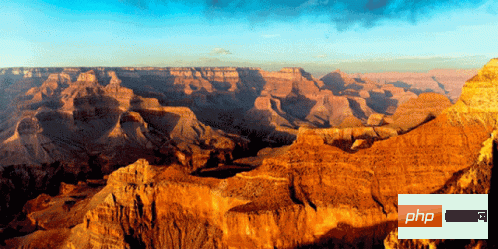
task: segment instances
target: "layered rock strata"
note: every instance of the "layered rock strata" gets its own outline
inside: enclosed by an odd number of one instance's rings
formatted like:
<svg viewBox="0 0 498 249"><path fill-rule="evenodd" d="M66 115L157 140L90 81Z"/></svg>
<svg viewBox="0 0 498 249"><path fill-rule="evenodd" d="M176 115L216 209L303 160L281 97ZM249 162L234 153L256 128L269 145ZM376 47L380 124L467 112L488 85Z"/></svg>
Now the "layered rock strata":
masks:
<svg viewBox="0 0 498 249"><path fill-rule="evenodd" d="M127 165L139 158L144 158L156 163L178 162L183 165L186 172L192 172L205 167L215 167L224 163L229 163L247 148L248 141L238 136L229 134L201 123L190 109L185 107L170 107L162 106L157 99L140 97L130 89L122 86L115 73L108 71L109 75L100 75L94 70L82 73L66 72L50 74L44 83L29 90L17 99L16 105L10 107L16 109L4 121L0 130L0 171L9 172L14 169L14 173L1 173L0 178L0 189L11 189L5 193L23 193L16 204L11 206L12 197L6 196L7 201L0 203L0 209L7 217L14 206L45 191L49 186L58 184L61 180L55 173L63 174L66 181L83 180L89 178L100 178L121 166ZM51 168L51 165L58 165L55 169L38 173L37 168ZM22 182L35 182L40 187L29 190L32 186ZM107 76L108 82L100 81Z"/></svg>
<svg viewBox="0 0 498 249"><path fill-rule="evenodd" d="M492 132L496 127L497 117L493 97L496 90L494 67L497 60L492 60L477 76L467 82L460 100L437 117L400 136L391 128L384 126L322 129L302 126L297 133L297 139L289 146L261 151L255 158L245 159L257 168L222 179L188 175L180 161L157 166L142 159L111 174L105 187L79 205L78 214L85 213L80 223L72 228L61 226L7 241L10 246L29 246L38 241L43 234L50 239L58 233L57 242L49 246L64 248L285 248L308 247L371 247L396 245L407 246L419 244L403 244L392 240L397 220L397 195L487 190L478 180L489 179L489 173L479 166L493 161L494 145ZM275 96L269 97L269 103L276 112L291 114L276 101L289 91L277 88ZM22 134L31 134L40 130L33 120L25 120L21 127ZM49 227L39 213L52 210L41 205L41 209L28 216L36 223ZM305 91L293 86L289 92L299 97L333 90ZM338 141L358 142L353 150L343 149ZM156 119L136 111L147 124ZM141 119L131 113L127 118L141 124ZM380 139L366 146L362 143L372 138ZM182 134L183 130L174 131L164 127L171 134ZM158 107L154 104L140 102L142 106ZM263 100L261 106L268 107L268 101Z"/></svg>
<svg viewBox="0 0 498 249"><path fill-rule="evenodd" d="M347 82L346 86L331 82L328 76L319 81L301 68L285 68L276 72L269 72L256 68L239 68L233 67L211 68L126 68L29 68L3 69L0 73L0 86L7 94L0 96L0 101L9 107L7 112L0 112L0 131L10 128L13 121L9 117L19 103L32 110L40 101L43 96L46 105L56 109L59 104L56 100L46 98L56 91L56 84L63 86L69 82L76 82L82 73L93 69L95 75L90 78L82 77L80 81L98 81L100 85L117 84L133 90L135 94L148 98L156 98L161 105L174 106L182 106L190 108L203 123L233 133L240 133L246 135L254 133L258 136L267 136L267 140L277 143L290 143L295 139L298 128L304 125L319 127L339 126L348 116L353 116L365 123L370 115L376 112L392 114L398 105L416 95L401 88L390 85L383 85L360 79L353 79L340 71L331 74L337 74L337 80ZM261 128L255 129L255 124L260 124ZM31 101L27 101L28 96L32 96ZM37 89L44 83L43 89Z"/></svg>
<svg viewBox="0 0 498 249"><path fill-rule="evenodd" d="M456 174L461 175L457 184L471 186L467 178L472 176L472 168L482 160L488 160L486 144L495 126L496 115L492 109L471 108L484 102L493 103L492 99L485 99L493 85L476 78L468 82L462 94L461 103L449 108L436 118L403 135L376 142L369 148L349 153L327 144L327 131L308 128L301 128L296 141L284 150L264 159L258 168L226 179L194 178L178 175L172 166L153 177L159 184L134 176L134 183L115 189L98 208L89 211L83 223L73 229L67 241L71 245L93 245L104 246L111 243L125 248L133 244L146 246L203 245L210 248L218 247L257 248L282 248L319 245L324 246L355 246L370 247L384 244L383 239L394 229L397 218L396 206L398 193L434 193L446 190ZM197 217L196 226L192 225L190 217ZM202 236L193 237L188 231L194 231ZM111 237L101 236L112 230ZM174 215L161 207L176 211ZM177 190L162 192L161 188ZM173 224L159 228L155 228L165 224ZM129 180L120 180L122 184Z"/></svg>
<svg viewBox="0 0 498 249"><path fill-rule="evenodd" d="M441 114L443 110L444 110L451 106L451 103L449 99L443 95L434 93L422 93L416 98L411 99L404 103L399 106L396 111L392 117L393 121L389 126L394 128L402 132L406 132L422 124L435 118Z"/></svg>

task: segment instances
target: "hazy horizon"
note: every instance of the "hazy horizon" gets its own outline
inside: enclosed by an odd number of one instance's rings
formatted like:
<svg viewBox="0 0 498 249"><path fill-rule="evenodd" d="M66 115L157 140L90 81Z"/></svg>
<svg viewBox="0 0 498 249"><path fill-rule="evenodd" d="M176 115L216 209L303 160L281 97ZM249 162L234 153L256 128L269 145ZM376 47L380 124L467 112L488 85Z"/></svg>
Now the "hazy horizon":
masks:
<svg viewBox="0 0 498 249"><path fill-rule="evenodd" d="M330 71L311 71L306 68L302 66L289 66L273 67L249 66L194 66L149 66L145 65L135 66L100 66L71 66L67 67L61 66L41 66L31 67L27 66L9 67L0 67L0 69L21 68L80 68L124 68L128 67L141 68L176 68L174 67L183 68L199 68L228 67L251 68L259 68L266 71L271 71L275 72L279 71L283 68L288 67L298 67L311 74L316 78L321 78L327 74L338 70L347 74L359 74L382 73L428 73L434 70L478 70L481 68L436 68L425 70L401 70L395 71L393 70L389 71L385 70L365 72L344 70L340 68L331 69Z"/></svg>

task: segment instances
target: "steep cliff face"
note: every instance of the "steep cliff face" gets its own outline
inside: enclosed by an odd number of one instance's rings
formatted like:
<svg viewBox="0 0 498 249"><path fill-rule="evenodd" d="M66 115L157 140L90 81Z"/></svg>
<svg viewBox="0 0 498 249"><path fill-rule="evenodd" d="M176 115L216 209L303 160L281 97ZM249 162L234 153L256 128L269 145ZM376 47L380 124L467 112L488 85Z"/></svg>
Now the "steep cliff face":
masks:
<svg viewBox="0 0 498 249"><path fill-rule="evenodd" d="M495 58L486 64L474 77L467 81L462 90L462 94L454 106L444 111L450 117L452 122L461 124L465 124L469 122L478 122L496 126L498 110L498 101L497 103L498 88L497 84L498 78L498 59Z"/></svg>
<svg viewBox="0 0 498 249"><path fill-rule="evenodd" d="M47 185L56 184L62 180L54 175L58 172L73 180L78 179L99 178L121 166L127 165L139 158L145 158L155 163L178 162L184 165L184 171L192 172L204 167L216 167L220 164L231 163L236 153L243 152L247 147L247 140L207 126L200 122L192 111L185 107L167 107L160 105L157 99L139 97L131 90L120 85L120 80L111 72L107 75L100 75L91 69L74 77L65 72L50 75L46 81L38 87L33 87L16 100L15 110L2 124L5 129L0 130L0 167L12 166L18 174L7 173L0 175L2 179L0 188L26 194L17 200L12 198L0 204L0 208L7 216L18 204L11 206L10 201L22 202L47 189ZM47 168L60 162L60 167L47 172L40 173L30 168ZM37 183L40 188L33 190L31 184L20 184L24 181ZM109 77L110 82L104 86L99 79Z"/></svg>
<svg viewBox="0 0 498 249"><path fill-rule="evenodd" d="M109 72L111 82L105 86L99 83L97 74L93 70L79 74L76 82L71 82L69 77L64 73L53 75L39 87L30 89L25 95L26 101L19 101L20 113L10 118L17 121L16 126L2 132L1 136L5 138L0 146L2 157L0 164L5 165L24 164L29 165L61 161L77 164L99 164L104 167L102 171L109 173L113 165L127 164L139 157L144 157L153 160L164 152L165 156L176 153L174 148L176 144L184 148L189 144L197 144L198 151L207 151L208 156L201 162L189 162L193 168L203 166L209 158L209 154L215 152L219 148L225 153L230 153L236 146L244 147L243 140L239 139L235 142L230 139L236 137L208 127L198 121L194 113L187 108L162 107L156 99L144 98L135 95L132 90L121 86L114 72Z"/></svg>
<svg viewBox="0 0 498 249"><path fill-rule="evenodd" d="M83 219L83 223L73 228L64 243L66 248L134 248L138 246L145 248L189 248L193 247L208 248L285 248L308 244L327 233L347 220L357 226L365 226L382 219L383 213L376 214L377 204L371 199L354 209L349 209L347 205L321 205L308 202L305 190L297 184L297 180L287 177L276 177L268 173L242 174L226 179L198 178L188 176L174 166L167 168L147 165L146 161L139 161L110 175L107 186L90 201L100 203L94 208L89 210ZM372 245L380 242L368 238L365 245ZM364 210L366 206L374 210ZM362 213L367 217L359 217ZM386 232L378 231L381 235Z"/></svg>
<svg viewBox="0 0 498 249"><path fill-rule="evenodd" d="M106 247L119 248L189 248L221 248L222 231L218 219L222 211L230 206L242 201L227 197L210 195L209 185L214 185L210 182L200 182L196 184L189 183L189 177L173 166L160 172L155 166L149 166L147 162L143 160L114 172L109 178L109 185L98 194L107 193L100 198L91 200L99 202L98 206L87 213L84 218L83 223L73 228L71 234L65 243L68 248L102 248Z"/></svg>

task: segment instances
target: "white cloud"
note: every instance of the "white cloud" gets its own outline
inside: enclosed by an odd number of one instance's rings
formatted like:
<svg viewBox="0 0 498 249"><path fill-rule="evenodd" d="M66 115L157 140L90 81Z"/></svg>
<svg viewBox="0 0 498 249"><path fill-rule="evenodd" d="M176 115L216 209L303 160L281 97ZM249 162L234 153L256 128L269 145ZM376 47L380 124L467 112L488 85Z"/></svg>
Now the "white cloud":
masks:
<svg viewBox="0 0 498 249"><path fill-rule="evenodd" d="M313 56L315 58L325 58L328 56L325 54L322 54Z"/></svg>
<svg viewBox="0 0 498 249"><path fill-rule="evenodd" d="M215 48L209 53L212 55L223 55L232 54L231 52L222 48Z"/></svg>

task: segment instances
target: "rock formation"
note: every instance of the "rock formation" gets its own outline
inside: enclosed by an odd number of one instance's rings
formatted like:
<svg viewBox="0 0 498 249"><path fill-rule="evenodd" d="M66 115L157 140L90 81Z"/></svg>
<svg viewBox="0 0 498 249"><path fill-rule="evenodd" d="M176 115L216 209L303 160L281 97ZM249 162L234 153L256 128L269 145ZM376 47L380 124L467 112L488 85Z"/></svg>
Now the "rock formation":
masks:
<svg viewBox="0 0 498 249"><path fill-rule="evenodd" d="M71 82L68 76L64 73L53 75L39 87L31 88L25 95L25 99L18 102L20 112L13 116L12 120L18 119L16 126L6 130L0 134L3 139L0 149L2 156L0 164L7 165L51 163L55 161L72 162L76 164L87 163L91 160L98 161L107 166L127 164L139 157L151 158L157 157L157 153L175 153L173 147L180 146L181 153L194 154L187 144L191 144L196 147L198 152L207 151L208 156L200 161L189 162L194 169L204 165L209 158L209 153L216 153L217 147L227 154L237 146L243 147L243 139L233 142L236 137L214 130L198 121L194 113L187 108L161 106L157 100L152 98L143 98L134 94L133 90L120 86L120 81L113 72L108 72L111 76L110 83L105 86L101 85L95 72L91 71L79 74L76 82ZM103 171L109 173L114 169L104 167Z"/></svg>
<svg viewBox="0 0 498 249"><path fill-rule="evenodd" d="M5 229L17 227L33 233L4 241L9 247L28 247L38 243L55 248L290 248L311 247L334 248L406 247L435 244L452 245L447 241L396 241L397 194L458 193L489 193L491 169L496 151L497 92L497 60L492 60L474 77L466 83L456 104L443 110L449 101L446 97L435 94L421 94L417 99L407 100L391 119L364 108L361 116L351 103L368 106L367 99L378 93L386 98L396 95L395 90L355 80L351 83L369 89L357 96L350 90L314 79L300 69L286 68L279 72L263 73L254 69L232 70L232 74L206 70L204 76L195 70L157 70L157 74L178 72L187 77L201 77L187 83L192 92L184 92L186 81L178 80L177 96L203 94L193 99L198 111L211 104L210 93L235 92L243 87L233 79L250 77L256 70L264 81L253 83L256 93L244 113L245 118L256 117L255 121L275 128L293 130L296 137L292 144L278 148L266 148L253 157L233 160L233 150L245 143L241 138L211 128L196 120L195 112L185 107L165 107L156 99L136 96L120 85L127 81L118 74L100 74L95 71L80 75L76 82L49 84L31 92L21 105L23 112L4 121L15 123L16 127L5 131L3 146L24 146L26 150L10 151L6 156L24 152L38 160L54 155L53 151L61 151L60 157L76 146L55 131L49 117L56 117L66 130L76 127L90 139L78 143L91 143L91 149L102 151L91 163L127 157L131 152L117 145L155 146L157 152L176 160L155 160L150 156L114 171L104 180L84 182L60 187L59 194L52 197L42 195L24 205L26 220L16 219ZM416 116L439 115L428 122L420 123L409 132L399 135L396 126L410 111ZM230 164L219 168L218 177L202 177L201 166L188 162L194 160L210 167L223 163ZM331 123L332 116L341 118L336 127L320 128L320 120ZM108 125L104 132L89 132L100 124ZM127 77L134 77L144 72L127 69ZM8 179L4 179L0 188L9 188ZM223 174L225 170L240 170L234 174ZM334 113L339 106L344 106L338 117ZM306 103L305 111L298 109L299 103ZM472 241L470 245L485 245L481 241ZM32 101L42 88L46 92ZM41 111L53 113L47 116L39 115ZM230 84L212 85L222 80ZM104 144L113 149L106 150L98 144ZM104 79L108 79L110 84L99 84ZM399 96L409 96L404 89ZM10 168L10 174L15 175L16 169ZM32 104L42 103L33 110ZM64 83L69 86L57 90ZM42 149L49 145L53 150ZM339 96L331 95L336 90Z"/></svg>
<svg viewBox="0 0 498 249"><path fill-rule="evenodd" d="M122 86L114 74L110 74L110 83L104 85L100 83L98 74L92 70L80 74L76 79L63 72L58 74L51 74L43 84L29 90L15 102L16 111L11 113L2 124L5 129L0 131L0 167L12 166L23 174L16 174L15 179L20 178L21 182L12 182L13 179L2 179L0 188L16 189L22 193L32 187L22 181L33 181L40 185L40 191L54 179L55 168L50 176L45 172L36 172L29 168L36 166L45 168L58 163L62 165L57 169L75 179L97 178L110 173L117 168L128 164L139 158L144 158L156 163L176 161L184 165L187 172L193 172L204 167L215 167L223 163L231 163L236 154L247 149L247 140L207 126L200 122L192 111L185 107L167 107L160 105L157 99L140 97L134 94L132 90ZM9 201L0 203L0 210L7 212Z"/></svg>
<svg viewBox="0 0 498 249"><path fill-rule="evenodd" d="M478 74L473 77L463 86L462 93L455 105L444 111L450 118L453 123L463 124L475 122L483 123L491 125L496 125L498 106L497 98L498 92L496 84L498 77L498 59L494 58L483 67L483 68L479 70Z"/></svg>
<svg viewBox="0 0 498 249"><path fill-rule="evenodd" d="M370 115L376 112L392 114L398 104L401 104L410 93L391 85L380 87L370 82L364 82L358 79L350 79L345 73L338 73L342 80L354 82L340 92L328 81L324 82L315 78L301 68L284 68L277 72L269 72L256 68L221 67L223 68L61 68L39 69L35 68L2 70L0 87L4 88L10 94L0 96L0 101L10 107L9 112L0 112L0 121L10 119L8 114L16 110L16 106L22 103L26 109L34 109L35 105L41 105L40 101L43 97L44 105L56 108L60 103L48 97L57 89L62 89L70 82L97 82L104 87L108 85L120 85L131 90L141 97L158 99L160 105L173 106L189 107L200 121L215 128L219 128L231 133L237 133L245 135L256 133L270 140L278 139L288 144L294 140L298 128L304 125L320 127L338 126L346 117L353 116L365 123ZM254 129L252 123L262 123L264 128ZM91 69L94 74L83 74ZM389 104L378 106L380 102ZM12 125L4 125L6 130ZM28 84L28 79L34 83ZM43 89L38 89L44 83Z"/></svg>
<svg viewBox="0 0 498 249"><path fill-rule="evenodd" d="M348 96L348 99L364 102L362 103L364 104L356 106L365 106L360 109L363 110L367 107L372 109L373 111L369 111L363 113L364 117L354 115L360 118L368 118L372 112L374 111L382 114L393 114L397 107L411 98L416 97L416 94L404 88L392 85L375 82L360 75L349 75L338 70L326 75L321 79L324 83L326 89L332 90L335 95Z"/></svg>
<svg viewBox="0 0 498 249"><path fill-rule="evenodd" d="M451 103L448 98L443 95L435 93L421 93L417 98L413 98L402 104L396 109L396 111L392 117L393 121L390 127L393 127L397 129L401 132L406 132L426 122L431 120L440 115L442 111L451 106Z"/></svg>
<svg viewBox="0 0 498 249"><path fill-rule="evenodd" d="M467 80L477 73L477 70L473 69L461 69L457 70L447 69L435 69L424 73L406 72L389 72L377 73L355 74L354 76L364 79L368 79L378 83L389 84L400 87L407 88L416 93L427 92L429 91L445 95L453 102L459 98L462 87Z"/></svg>
<svg viewBox="0 0 498 249"><path fill-rule="evenodd" d="M315 79L300 68L284 68L280 72L266 73L261 73L266 82L259 96L255 101L254 107L247 112L243 122L246 127L253 127L256 123L282 133L287 133L294 140L298 128L302 126L323 127L338 126L344 123L343 120L353 117L364 122L368 119L368 116L374 112L367 104L366 100L358 95L344 96L336 96L337 89L330 82L327 84L320 80Z"/></svg>
<svg viewBox="0 0 498 249"><path fill-rule="evenodd" d="M381 114L374 114L370 115L367 121L367 125L372 126L380 126L385 124L386 122L385 115Z"/></svg>

